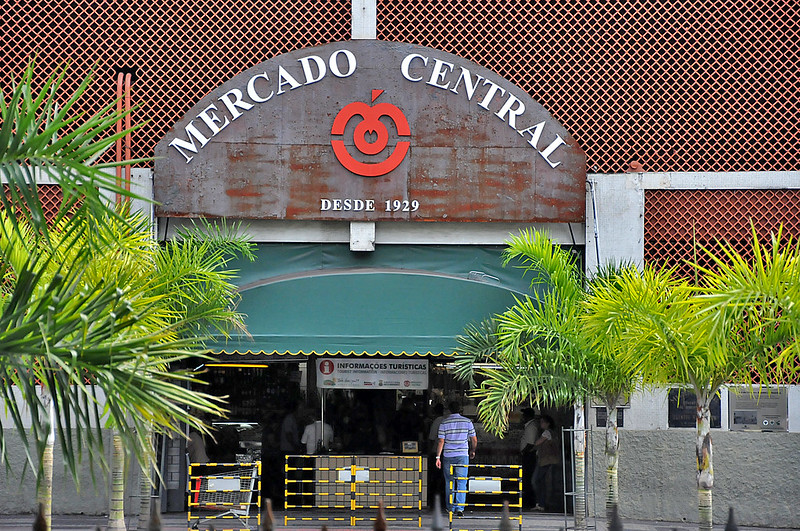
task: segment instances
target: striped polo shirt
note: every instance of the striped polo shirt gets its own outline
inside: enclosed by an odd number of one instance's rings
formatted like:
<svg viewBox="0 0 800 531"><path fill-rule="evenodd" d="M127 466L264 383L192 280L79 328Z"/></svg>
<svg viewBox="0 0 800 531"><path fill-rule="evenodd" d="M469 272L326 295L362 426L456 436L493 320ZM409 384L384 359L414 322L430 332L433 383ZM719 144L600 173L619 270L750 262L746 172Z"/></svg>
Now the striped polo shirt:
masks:
<svg viewBox="0 0 800 531"><path fill-rule="evenodd" d="M476 432L473 423L468 419L459 414L452 414L442 421L439 427L438 434L438 438L444 439L444 443L442 455L445 457L469 456L469 438L476 436Z"/></svg>

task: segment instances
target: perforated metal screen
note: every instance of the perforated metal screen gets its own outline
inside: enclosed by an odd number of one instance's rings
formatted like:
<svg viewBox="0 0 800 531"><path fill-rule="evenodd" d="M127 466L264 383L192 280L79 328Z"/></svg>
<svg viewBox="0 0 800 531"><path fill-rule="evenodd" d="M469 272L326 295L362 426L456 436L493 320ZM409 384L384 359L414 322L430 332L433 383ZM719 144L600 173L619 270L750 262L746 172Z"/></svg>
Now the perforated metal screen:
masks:
<svg viewBox="0 0 800 531"><path fill-rule="evenodd" d="M480 3L469 0L439 0L432 2L378 0L378 38L423 44L445 50L475 61L514 81L552 112L571 131L587 153L589 170L602 173L619 172L633 159L642 162L646 171L737 171L798 169L800 112L796 103L800 72L798 57L799 2L774 0L584 2L512 0ZM7 0L0 4L0 34L4 40L0 66L3 84L11 74L19 74L28 58L36 54L43 73L64 60L73 60L72 84L96 61L100 80L85 107L94 108L114 98L115 68L135 69L134 101L145 106L134 118L152 120L134 136L134 157L151 157L156 141L205 93L248 67L285 51L350 38L350 0L194 1L103 2L79 0Z"/></svg>
<svg viewBox="0 0 800 531"><path fill-rule="evenodd" d="M53 220L58 213L63 199L63 195L59 185L51 184L38 184L38 190L46 220ZM4 192L8 195L8 185L3 185Z"/></svg>
<svg viewBox="0 0 800 531"><path fill-rule="evenodd" d="M142 106L134 115L134 122L148 121L133 137L132 158L152 157L155 144L203 95L245 69L276 55L300 48L348 39L350 35L350 0L277 0L267 1L157 0L142 2L110 2L71 0L4 0L0 5L0 35L4 44L0 59L1 81L6 88L10 75L18 76L30 58L36 56L41 74L68 60L71 64L67 86L73 90L94 63L98 65L97 82L83 103L85 110L96 110L115 99L117 71L125 69L134 71L133 102Z"/></svg>
<svg viewBox="0 0 800 531"><path fill-rule="evenodd" d="M586 152L589 170L604 173L620 172L630 160L639 160L647 171L739 171L797 169L798 165L798 67L798 2L781 1L637 1L615 2L532 1L474 2L470 0L448 0L432 2L399 2L379 0L378 36L384 39L410 41L446 50L489 67L524 88L570 130Z"/></svg>
<svg viewBox="0 0 800 531"><path fill-rule="evenodd" d="M798 169L797 93L800 89L798 57L798 2L729 0L717 2L681 1L590 2L548 1L473 2L469 0L448 0L433 2L398 2L379 0L378 37L390 40L405 40L449 51L489 67L524 88L570 130L586 152L589 170L602 173L621 172L630 160L641 161L646 171L741 171Z"/></svg>
<svg viewBox="0 0 800 531"><path fill-rule="evenodd" d="M800 217L797 212L800 201L800 190L648 190L645 194L644 243L644 261L654 265L678 266L680 275L691 276L692 268L688 262L695 261L708 267L710 263L699 248L695 250L695 242L713 250L717 249L717 241L729 242L743 255L748 256L752 241L751 230L751 220L761 242L768 243L770 235L783 225L784 235L791 235L796 239L800 232Z"/></svg>
<svg viewBox="0 0 800 531"><path fill-rule="evenodd" d="M657 266L678 266L678 274L691 278L693 269L690 263L695 262L705 267L712 267L712 263L698 246L714 250L719 249L718 242L725 242L732 245L745 256L751 256L752 226L756 230L760 243L770 242L770 236L783 226L784 241L789 234L796 241L800 233L800 217L798 213L800 202L800 190L647 190L645 195L644 238L644 261ZM793 375L788 383L800 384L800 371ZM787 383L783 376L774 378L773 383ZM754 381L759 379L753 375Z"/></svg>

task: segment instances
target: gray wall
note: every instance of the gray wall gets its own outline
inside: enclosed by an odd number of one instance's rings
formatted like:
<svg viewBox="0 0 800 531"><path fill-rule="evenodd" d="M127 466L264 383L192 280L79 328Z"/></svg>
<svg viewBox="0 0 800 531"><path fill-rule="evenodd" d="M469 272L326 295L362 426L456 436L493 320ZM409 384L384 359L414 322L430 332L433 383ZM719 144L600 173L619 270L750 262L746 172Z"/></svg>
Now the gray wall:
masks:
<svg viewBox="0 0 800 531"><path fill-rule="evenodd" d="M735 508L738 525L774 527L800 527L800 433L736 432L712 430L715 480L713 499L715 524L725 525L729 505ZM620 490L620 513L623 518L654 520L698 522L695 470L695 438L693 429L676 429L645 431L629 431L622 428L620 432L619 486ZM595 428L593 437L594 477L598 516L604 515L605 486L604 428Z"/></svg>
<svg viewBox="0 0 800 531"><path fill-rule="evenodd" d="M57 440L54 455L53 502L53 514L78 514L99 515L108 513L108 491L110 487L110 475L103 475L98 465L95 469L96 483L93 482L87 459L80 468L80 489L76 487L69 472L65 469L61 455L61 447ZM3 434L7 447L8 459L12 471L0 470L0 514L32 513L37 510L35 476L29 467L23 476L25 453L16 429L4 429ZM129 466L126 497L126 517L136 514L138 507L138 466ZM106 447L108 450L110 439L107 429L106 434Z"/></svg>

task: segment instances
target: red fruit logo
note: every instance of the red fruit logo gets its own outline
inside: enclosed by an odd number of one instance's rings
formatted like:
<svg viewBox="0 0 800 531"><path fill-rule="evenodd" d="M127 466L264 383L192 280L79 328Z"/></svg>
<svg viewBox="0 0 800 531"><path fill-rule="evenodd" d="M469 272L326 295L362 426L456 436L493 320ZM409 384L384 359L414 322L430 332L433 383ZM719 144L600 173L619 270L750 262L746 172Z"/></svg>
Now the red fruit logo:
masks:
<svg viewBox="0 0 800 531"><path fill-rule="evenodd" d="M363 119L355 128L353 141L357 150L363 154L370 156L378 155L388 144L389 133L386 127L379 119L384 116L389 117L393 122L399 136L410 136L410 129L407 119L403 113L397 106L387 103L381 103L371 106L362 102L354 102L345 106L335 117L331 131L331 135L344 135L346 124L355 116L359 116ZM405 157L410 147L410 141L398 141L394 150L385 160L378 162L362 162L354 159L347 150L343 140L332 140L331 143L335 154L340 163L347 169L355 174L367 177L375 177L384 175L397 167ZM385 91L374 89L372 93L372 103ZM367 134L375 135L376 139L367 138Z"/></svg>

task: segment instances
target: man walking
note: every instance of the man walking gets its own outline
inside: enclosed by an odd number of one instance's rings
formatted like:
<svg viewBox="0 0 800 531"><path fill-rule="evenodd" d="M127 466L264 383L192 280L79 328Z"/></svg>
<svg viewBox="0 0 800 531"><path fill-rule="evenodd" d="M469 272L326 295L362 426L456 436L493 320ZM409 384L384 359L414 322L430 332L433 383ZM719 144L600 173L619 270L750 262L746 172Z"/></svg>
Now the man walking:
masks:
<svg viewBox="0 0 800 531"><path fill-rule="evenodd" d="M476 431L472 422L461 415L462 407L460 403L453 401L448 406L451 414L441 422L438 432L438 444L436 454L436 467L443 469L444 475L447 510L458 516L463 516L466 493L468 467L469 459L474 458L477 445Z"/></svg>
<svg viewBox="0 0 800 531"><path fill-rule="evenodd" d="M520 442L520 449L522 468L522 503L524 508L532 508L535 504L535 496L532 478L536 467L537 457L535 443L539 437L538 430L538 423L535 417L535 411L531 408L523 408L521 411L523 416L524 432Z"/></svg>
<svg viewBox="0 0 800 531"><path fill-rule="evenodd" d="M440 507L435 508L439 511L445 502L444 491L445 482L442 474L442 470L436 469L436 457L441 451L438 447L438 438L439 428L443 420L446 418L444 414L444 407L442 403L438 403L433 407L433 412L435 416L430 427L428 437L429 474L428 489L428 506L432 508L438 497Z"/></svg>

